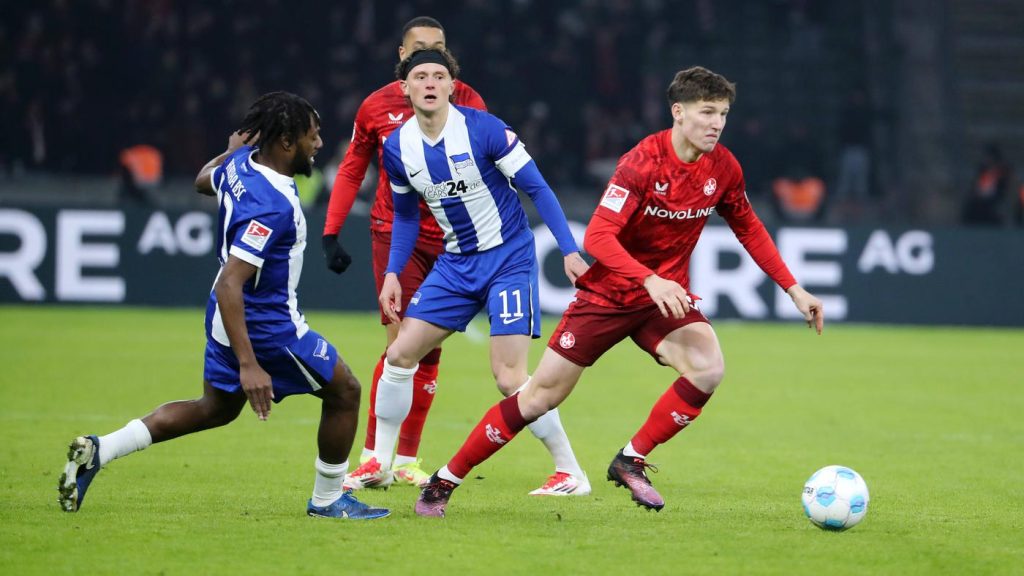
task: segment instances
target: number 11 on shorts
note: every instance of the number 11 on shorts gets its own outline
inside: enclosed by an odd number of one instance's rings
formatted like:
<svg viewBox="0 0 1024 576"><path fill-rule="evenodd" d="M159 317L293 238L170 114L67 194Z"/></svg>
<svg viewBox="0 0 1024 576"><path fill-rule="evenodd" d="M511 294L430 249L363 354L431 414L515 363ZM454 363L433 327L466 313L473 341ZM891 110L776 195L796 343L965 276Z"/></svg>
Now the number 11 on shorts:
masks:
<svg viewBox="0 0 1024 576"><path fill-rule="evenodd" d="M524 316L522 311L521 300L521 291L517 289L511 292L514 302L515 312L509 312L509 290L502 290L499 294L502 301L502 312L499 316L502 320L504 324L509 324L519 320Z"/></svg>

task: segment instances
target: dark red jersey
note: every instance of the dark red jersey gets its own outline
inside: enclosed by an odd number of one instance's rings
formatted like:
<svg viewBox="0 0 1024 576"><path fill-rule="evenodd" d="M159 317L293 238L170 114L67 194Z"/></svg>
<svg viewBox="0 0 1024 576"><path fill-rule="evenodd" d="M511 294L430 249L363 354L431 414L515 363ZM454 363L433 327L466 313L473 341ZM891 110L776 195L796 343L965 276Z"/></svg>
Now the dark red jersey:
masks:
<svg viewBox="0 0 1024 576"><path fill-rule="evenodd" d="M324 234L336 234L343 225L354 202L370 161L375 157L378 163L379 175L375 199L371 209L371 230L390 233L393 219L392 193L382 162L383 142L391 132L413 116L413 109L401 90L399 82L395 81L382 87L364 99L357 112L351 142L339 167L328 205ZM485 103L477 92L466 84L456 80L454 92L454 103L479 109L486 110ZM421 201L420 229L422 238L441 244L443 235L436 221L425 204Z"/></svg>
<svg viewBox="0 0 1024 576"><path fill-rule="evenodd" d="M651 302L642 280L653 274L675 281L689 291L689 259L710 215L717 212L728 224L758 265L785 290L796 283L780 256L771 238L748 202L741 168L734 156L721 143L692 163L684 163L673 151L670 129L648 136L621 158L588 227L585 248L597 261L577 282L579 298L602 305L617 307Z"/></svg>

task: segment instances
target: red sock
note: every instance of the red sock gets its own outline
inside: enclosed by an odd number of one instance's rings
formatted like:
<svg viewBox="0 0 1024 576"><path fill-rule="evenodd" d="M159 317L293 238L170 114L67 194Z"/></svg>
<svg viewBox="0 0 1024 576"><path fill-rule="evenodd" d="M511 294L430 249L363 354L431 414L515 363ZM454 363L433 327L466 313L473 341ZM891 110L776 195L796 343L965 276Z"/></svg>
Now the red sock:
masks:
<svg viewBox="0 0 1024 576"><path fill-rule="evenodd" d="M413 399L410 411L401 427L397 448L397 454L404 456L416 457L426 419L434 398L435 394L441 349L437 348L430 352L420 361L418 369L414 376Z"/></svg>
<svg viewBox="0 0 1024 576"><path fill-rule="evenodd" d="M378 382L382 375L384 362L386 358L386 353L381 355L379 362L377 364L373 374L370 394L369 399L369 409L366 436L364 446L366 450L373 450L375 446L375 431L376 423L375 404Z"/></svg>
<svg viewBox="0 0 1024 576"><path fill-rule="evenodd" d="M672 385L657 401L645 423L631 440L632 447L641 455L647 455L658 445L665 443L699 416L710 395L699 390L685 377L680 377Z"/></svg>
<svg viewBox="0 0 1024 576"><path fill-rule="evenodd" d="M474 429L457 453L447 464L448 470L458 478L465 478L472 469L488 458L515 437L527 424L518 406L518 394L514 394L491 407Z"/></svg>

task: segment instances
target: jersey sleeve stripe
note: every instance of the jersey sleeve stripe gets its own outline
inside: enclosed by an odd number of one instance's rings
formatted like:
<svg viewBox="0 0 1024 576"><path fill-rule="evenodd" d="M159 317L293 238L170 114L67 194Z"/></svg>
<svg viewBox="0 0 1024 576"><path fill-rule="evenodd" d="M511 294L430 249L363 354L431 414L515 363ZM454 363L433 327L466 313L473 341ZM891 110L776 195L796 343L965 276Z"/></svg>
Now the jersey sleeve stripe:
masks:
<svg viewBox="0 0 1024 576"><path fill-rule="evenodd" d="M234 245L232 245L228 253L254 266L261 268L264 263L264 259L254 255L246 250Z"/></svg>

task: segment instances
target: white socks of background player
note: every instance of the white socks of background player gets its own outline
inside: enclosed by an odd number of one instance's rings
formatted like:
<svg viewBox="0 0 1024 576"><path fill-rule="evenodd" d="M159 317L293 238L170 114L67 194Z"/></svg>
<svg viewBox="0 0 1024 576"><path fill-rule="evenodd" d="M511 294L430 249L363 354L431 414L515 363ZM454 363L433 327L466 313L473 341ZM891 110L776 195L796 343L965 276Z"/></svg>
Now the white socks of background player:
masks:
<svg viewBox="0 0 1024 576"><path fill-rule="evenodd" d="M397 442L401 425L409 413L413 397L413 377L418 368L418 364L410 368L393 367L385 358L382 374L378 382L375 406L376 416L376 430L374 455L383 470L390 470L392 463L392 455Z"/></svg>
<svg viewBox="0 0 1024 576"><path fill-rule="evenodd" d="M312 498L313 505L319 507L327 506L336 500L342 495L343 487L343 479L348 470L348 461L338 464L329 464L324 462L318 457L315 463L316 475Z"/></svg>
<svg viewBox="0 0 1024 576"><path fill-rule="evenodd" d="M99 437L99 460L100 466L104 466L109 462L115 459L146 448L152 444L151 434L143 422L139 418L131 421L124 427L112 433Z"/></svg>
<svg viewBox="0 0 1024 576"><path fill-rule="evenodd" d="M577 461L566 433L560 420L558 409L554 408L527 426L531 433L545 445L552 457L557 471L567 472L581 479L586 477ZM521 392L530 382L530 378L516 391Z"/></svg>

